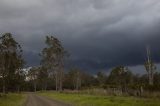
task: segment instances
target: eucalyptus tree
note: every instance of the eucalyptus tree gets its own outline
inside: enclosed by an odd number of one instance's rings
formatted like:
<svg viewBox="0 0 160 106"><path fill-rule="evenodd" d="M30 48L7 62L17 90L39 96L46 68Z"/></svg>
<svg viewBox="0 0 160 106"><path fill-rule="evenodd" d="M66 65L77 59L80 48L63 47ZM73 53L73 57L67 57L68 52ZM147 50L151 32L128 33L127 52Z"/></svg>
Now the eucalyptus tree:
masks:
<svg viewBox="0 0 160 106"><path fill-rule="evenodd" d="M67 73L66 77L67 75L67 79L69 83L70 81L70 84L72 87L73 88L76 90L79 90L81 88L82 80L82 73L79 69L75 68L73 68Z"/></svg>
<svg viewBox="0 0 160 106"><path fill-rule="evenodd" d="M156 67L151 58L150 48L151 47L147 46L147 60L144 65L148 74L148 77L149 85L153 85L154 75L156 68Z"/></svg>
<svg viewBox="0 0 160 106"><path fill-rule="evenodd" d="M64 72L64 59L67 53L64 49L60 41L56 38L52 36L46 36L46 40L45 42L47 46L47 47L43 49L41 54L42 58L42 61L41 62L43 67L45 67L50 76L53 75L54 75L56 84L56 90L57 90L61 91L62 89L63 76Z"/></svg>
<svg viewBox="0 0 160 106"><path fill-rule="evenodd" d="M113 68L108 78L108 82L111 84L115 85L116 86L122 87L126 87L127 85L132 83L132 75L133 75L129 70L129 69L123 66L120 66Z"/></svg>
<svg viewBox="0 0 160 106"><path fill-rule="evenodd" d="M11 33L7 33L3 34L0 38L0 66L1 66L0 71L0 76L2 77L3 87L3 93L7 92L6 91L6 89L7 83L11 82L12 79L14 79L16 73L19 73L20 69L22 69L23 64L24 62L22 56L22 49L20 45L16 42L14 38L13 38Z"/></svg>
<svg viewBox="0 0 160 106"><path fill-rule="evenodd" d="M47 70L45 67L40 66L39 69L37 77L38 81L38 83L41 87L41 90L46 90L48 85L48 79L49 81Z"/></svg>
<svg viewBox="0 0 160 106"><path fill-rule="evenodd" d="M37 89L38 77L38 76L40 69L39 67L33 67L28 71L28 75L27 75L29 80L33 83L34 90L36 93Z"/></svg>
<svg viewBox="0 0 160 106"><path fill-rule="evenodd" d="M99 83L100 88L101 87L104 86L107 79L107 76L104 72L100 71L97 73L97 79Z"/></svg>

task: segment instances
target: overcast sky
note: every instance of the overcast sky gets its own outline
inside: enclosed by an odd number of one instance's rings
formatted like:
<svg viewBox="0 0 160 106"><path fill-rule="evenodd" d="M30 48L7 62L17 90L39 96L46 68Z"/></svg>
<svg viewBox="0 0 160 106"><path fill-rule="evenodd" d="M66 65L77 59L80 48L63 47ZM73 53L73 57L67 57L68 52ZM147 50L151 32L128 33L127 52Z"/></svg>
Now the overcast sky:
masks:
<svg viewBox="0 0 160 106"><path fill-rule="evenodd" d="M0 33L11 32L19 43L22 44L24 51L24 56L28 63L28 66L38 65L40 59L38 55L45 45L44 42L46 35L53 35L61 40L62 43L65 48L71 55L67 63L68 67L69 66L79 67L83 69L91 72L95 72L101 70L107 70L119 65L134 67L136 73L138 69L143 71L142 66L146 58L145 47L147 45L151 45L152 58L158 65L160 61L160 0L0 0Z"/></svg>

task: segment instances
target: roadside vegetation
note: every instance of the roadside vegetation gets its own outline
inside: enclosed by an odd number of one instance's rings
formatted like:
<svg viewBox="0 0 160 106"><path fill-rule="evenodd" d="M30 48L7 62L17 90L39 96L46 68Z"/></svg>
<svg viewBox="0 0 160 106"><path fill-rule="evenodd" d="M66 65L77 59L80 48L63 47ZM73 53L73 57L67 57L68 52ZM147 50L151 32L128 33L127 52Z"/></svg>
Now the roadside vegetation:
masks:
<svg viewBox="0 0 160 106"><path fill-rule="evenodd" d="M160 99L156 98L143 98L127 96L125 97L126 96L121 97L123 96L108 96L92 95L84 94L70 93L66 93L50 92L42 92L38 94L44 96L51 98L55 100L57 100L71 104L75 106L160 106Z"/></svg>
<svg viewBox="0 0 160 106"><path fill-rule="evenodd" d="M23 106L26 99L26 95L24 94L10 93L6 95L1 95L0 98L0 106Z"/></svg>

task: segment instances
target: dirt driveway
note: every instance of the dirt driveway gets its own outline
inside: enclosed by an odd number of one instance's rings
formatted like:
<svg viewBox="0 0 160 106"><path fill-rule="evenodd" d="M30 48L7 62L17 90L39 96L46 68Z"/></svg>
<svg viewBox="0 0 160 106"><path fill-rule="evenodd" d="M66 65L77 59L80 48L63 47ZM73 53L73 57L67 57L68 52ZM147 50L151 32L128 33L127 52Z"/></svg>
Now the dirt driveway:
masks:
<svg viewBox="0 0 160 106"><path fill-rule="evenodd" d="M67 104L54 100L44 97L34 94L30 93L32 94L28 94L27 100L25 104L25 106L72 106L68 104Z"/></svg>

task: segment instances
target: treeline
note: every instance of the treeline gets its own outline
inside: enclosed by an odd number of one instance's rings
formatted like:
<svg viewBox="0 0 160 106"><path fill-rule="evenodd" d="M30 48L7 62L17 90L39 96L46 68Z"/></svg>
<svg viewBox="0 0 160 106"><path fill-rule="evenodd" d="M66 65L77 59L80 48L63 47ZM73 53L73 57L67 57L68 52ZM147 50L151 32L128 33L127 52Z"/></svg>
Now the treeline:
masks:
<svg viewBox="0 0 160 106"><path fill-rule="evenodd" d="M127 67L123 66L118 66L112 69L108 75L104 72L99 72L96 74L87 73L87 71L82 70L78 68L74 68L65 70L64 66L64 62L69 56L68 52L64 49L60 41L56 38L52 36L46 36L45 42L46 46L40 53L41 59L40 65L28 68L29 69L24 69L25 62L22 56L22 49L19 43L14 39L10 33L4 33L0 38L0 91L4 93L11 92L29 91L48 90L54 90L61 91L66 89L79 91L78 90L97 88L110 89L116 89L120 90L126 93L132 90L139 90L142 92L143 90L154 91L158 91L160 88L160 73L156 72L156 68L153 62L150 57L150 51L147 47L147 60L143 63L147 73L144 75L136 75L131 72Z"/></svg>
<svg viewBox="0 0 160 106"><path fill-rule="evenodd" d="M86 72L77 68L73 68L69 70L70 71L64 73L63 78L63 90L80 90L97 88L101 88L105 89L109 88L113 89L116 88L125 92L127 92L127 90L139 90L142 88L144 89L142 90L153 91L159 91L160 89L160 73L156 72L154 75L153 85L149 85L148 80L148 76L147 74L141 75L137 74L133 74L129 69L124 67L125 66L120 66L113 68L109 75L108 75L104 72L101 71L94 75ZM37 71L37 73L33 79L30 79L30 89L31 91L42 90L56 90L56 82L54 75L53 76L49 74L47 75L46 71L42 69L39 67L37 67L34 71ZM32 72L33 71L31 68L30 72Z"/></svg>

